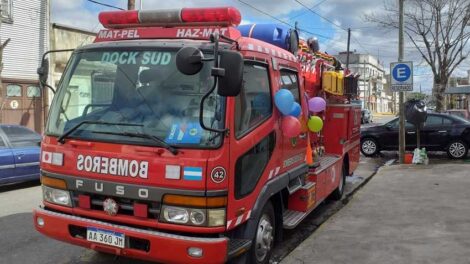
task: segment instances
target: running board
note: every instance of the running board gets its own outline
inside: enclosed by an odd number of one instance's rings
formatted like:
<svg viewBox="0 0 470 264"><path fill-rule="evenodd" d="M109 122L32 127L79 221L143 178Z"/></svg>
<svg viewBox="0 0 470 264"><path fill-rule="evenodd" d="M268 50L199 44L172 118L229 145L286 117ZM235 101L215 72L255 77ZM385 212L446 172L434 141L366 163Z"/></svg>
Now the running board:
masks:
<svg viewBox="0 0 470 264"><path fill-rule="evenodd" d="M291 210L285 210L283 214L283 228L286 229L292 229L296 227L300 222L312 212L315 207L312 207L311 209L306 212L297 211Z"/></svg>
<svg viewBox="0 0 470 264"><path fill-rule="evenodd" d="M249 250L250 246L251 248L252 241L248 239L230 239L228 245L228 251L227 249L229 259L236 257Z"/></svg>

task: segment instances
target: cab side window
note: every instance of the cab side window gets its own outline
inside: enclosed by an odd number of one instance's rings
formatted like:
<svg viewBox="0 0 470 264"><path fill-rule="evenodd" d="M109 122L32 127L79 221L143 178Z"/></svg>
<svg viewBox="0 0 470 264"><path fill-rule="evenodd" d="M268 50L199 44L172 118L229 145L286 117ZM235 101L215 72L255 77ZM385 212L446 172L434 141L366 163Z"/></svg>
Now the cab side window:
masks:
<svg viewBox="0 0 470 264"><path fill-rule="evenodd" d="M282 85L281 88L288 89L293 95L296 102L300 103L300 97L301 99L299 85L298 81L298 77L296 72L284 69L283 68L280 72L281 80Z"/></svg>
<svg viewBox="0 0 470 264"><path fill-rule="evenodd" d="M246 62L244 68L244 84L239 95L235 99L236 103L235 110L235 135L238 139L242 137L269 118L272 113L272 98L271 94L268 69L266 65L250 62Z"/></svg>

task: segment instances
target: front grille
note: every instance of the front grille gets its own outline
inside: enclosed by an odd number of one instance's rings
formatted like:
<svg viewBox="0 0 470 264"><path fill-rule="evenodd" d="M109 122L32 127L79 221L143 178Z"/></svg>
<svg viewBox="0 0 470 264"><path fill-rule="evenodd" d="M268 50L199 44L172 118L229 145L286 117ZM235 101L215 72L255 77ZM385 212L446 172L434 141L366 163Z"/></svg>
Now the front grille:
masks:
<svg viewBox="0 0 470 264"><path fill-rule="evenodd" d="M72 192L72 197L76 206L78 206L79 202L79 195L82 194L90 196L91 204L91 210L103 211L103 203L107 198L111 198L116 201L119 206L118 215L125 215L134 216L134 203L146 204L148 209L147 212L147 218L158 219L160 213L161 203L159 202L151 202L139 200L130 199L118 197L111 197L103 195L76 192Z"/></svg>
<svg viewBox="0 0 470 264"><path fill-rule="evenodd" d="M125 247L128 248L139 250L147 252L150 250L150 244L149 240L139 238L130 236L126 236ZM86 240L87 230L85 227L74 225L69 225L69 234L73 237Z"/></svg>

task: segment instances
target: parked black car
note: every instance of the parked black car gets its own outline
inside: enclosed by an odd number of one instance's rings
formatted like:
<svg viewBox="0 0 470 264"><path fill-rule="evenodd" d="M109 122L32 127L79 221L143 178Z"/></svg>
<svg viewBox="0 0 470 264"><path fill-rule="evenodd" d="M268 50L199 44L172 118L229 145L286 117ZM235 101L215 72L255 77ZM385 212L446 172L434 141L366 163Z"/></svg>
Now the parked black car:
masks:
<svg viewBox="0 0 470 264"><path fill-rule="evenodd" d="M366 109L362 109L361 114L361 124L370 123L372 122L372 112L371 114L370 110Z"/></svg>
<svg viewBox="0 0 470 264"><path fill-rule="evenodd" d="M421 131L421 146L431 151L446 151L449 157L455 159L467 157L468 150L470 143L470 122L460 117L446 114L429 113L426 121ZM398 150L399 146L399 138L398 133L399 119L396 118L385 124L371 127L361 128L361 152L367 156L372 156L383 150ZM406 149L413 150L416 146L416 130L413 124L406 122Z"/></svg>

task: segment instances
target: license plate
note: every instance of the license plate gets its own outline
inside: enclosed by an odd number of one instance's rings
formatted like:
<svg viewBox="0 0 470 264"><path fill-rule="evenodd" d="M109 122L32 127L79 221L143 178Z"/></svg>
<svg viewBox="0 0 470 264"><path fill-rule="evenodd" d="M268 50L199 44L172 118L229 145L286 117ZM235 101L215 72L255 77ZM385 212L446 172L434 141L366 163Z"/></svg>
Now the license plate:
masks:
<svg viewBox="0 0 470 264"><path fill-rule="evenodd" d="M125 235L122 233L115 232L107 230L105 230L97 228L88 227L87 230L87 240L90 241L108 245L123 248L125 247Z"/></svg>

